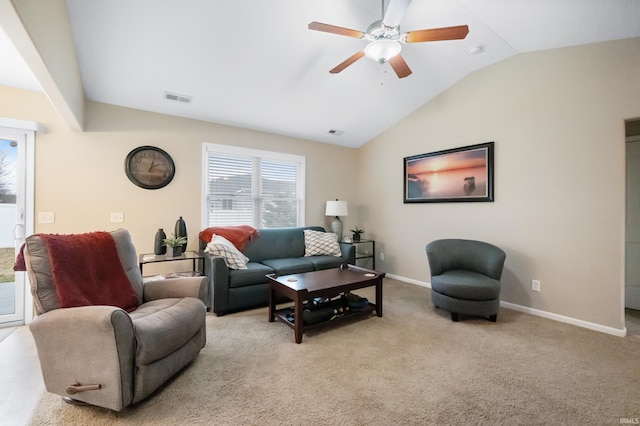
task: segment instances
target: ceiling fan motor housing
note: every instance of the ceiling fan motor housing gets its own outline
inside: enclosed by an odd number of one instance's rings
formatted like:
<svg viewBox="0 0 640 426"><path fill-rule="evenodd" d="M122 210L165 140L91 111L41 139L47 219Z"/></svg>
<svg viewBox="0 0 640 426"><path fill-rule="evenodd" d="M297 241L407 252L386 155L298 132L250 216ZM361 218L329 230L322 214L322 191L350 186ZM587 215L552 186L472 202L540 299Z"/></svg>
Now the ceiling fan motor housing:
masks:
<svg viewBox="0 0 640 426"><path fill-rule="evenodd" d="M383 21L379 20L374 22L368 27L366 31L365 38L370 41L374 41L382 38L399 41L401 38L400 34L401 34L399 26L393 27L384 26Z"/></svg>
<svg viewBox="0 0 640 426"><path fill-rule="evenodd" d="M369 26L366 31L365 38L370 41L364 50L366 56L382 64L386 63L389 59L399 54L401 50L400 39L400 26L392 27L385 26L382 21L376 21Z"/></svg>

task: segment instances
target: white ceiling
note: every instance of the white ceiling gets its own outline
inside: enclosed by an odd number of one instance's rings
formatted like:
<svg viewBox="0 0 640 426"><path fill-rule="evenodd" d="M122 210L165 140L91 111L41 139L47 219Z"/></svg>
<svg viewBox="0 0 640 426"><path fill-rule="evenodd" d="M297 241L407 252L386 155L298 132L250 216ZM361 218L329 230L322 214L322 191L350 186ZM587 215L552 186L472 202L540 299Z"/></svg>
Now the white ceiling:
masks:
<svg viewBox="0 0 640 426"><path fill-rule="evenodd" d="M312 20L364 31L374 21L381 19L381 0L161 0L67 0L68 8L86 96L89 100L241 127L350 147L361 146L472 72L520 53L625 38L640 37L640 0L412 0L401 23L402 32L428 28L468 24L470 32L466 39L403 45L402 54L414 74L399 80L391 68L363 58L337 75L329 74L329 70L365 46L366 41L307 29ZM0 30L0 84L38 90L40 86L4 34ZM163 96L166 91L192 97L191 104L167 101ZM471 46L482 46L484 54L469 54ZM339 136L328 134L330 129L345 131Z"/></svg>

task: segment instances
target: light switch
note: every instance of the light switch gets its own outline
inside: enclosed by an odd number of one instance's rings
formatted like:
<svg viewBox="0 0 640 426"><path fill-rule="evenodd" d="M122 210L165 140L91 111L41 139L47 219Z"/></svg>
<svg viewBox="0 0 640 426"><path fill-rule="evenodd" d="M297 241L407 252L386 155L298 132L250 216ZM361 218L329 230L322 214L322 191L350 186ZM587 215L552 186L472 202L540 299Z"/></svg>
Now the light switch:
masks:
<svg viewBox="0 0 640 426"><path fill-rule="evenodd" d="M122 223L124 220L124 213L122 212L112 212L111 215L111 222L114 223Z"/></svg>
<svg viewBox="0 0 640 426"><path fill-rule="evenodd" d="M54 221L55 217L54 212L39 212L38 215L38 219L39 223L50 223L48 224L54 223Z"/></svg>

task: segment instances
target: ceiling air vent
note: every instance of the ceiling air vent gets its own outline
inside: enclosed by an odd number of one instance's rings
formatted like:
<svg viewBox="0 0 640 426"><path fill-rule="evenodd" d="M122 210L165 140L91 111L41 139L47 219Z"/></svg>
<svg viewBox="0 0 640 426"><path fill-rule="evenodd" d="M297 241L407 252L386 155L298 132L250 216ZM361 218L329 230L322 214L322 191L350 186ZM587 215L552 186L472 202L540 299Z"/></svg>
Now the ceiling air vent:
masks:
<svg viewBox="0 0 640 426"><path fill-rule="evenodd" d="M190 96L182 95L174 93L169 92L165 92L164 94L164 98L168 100L180 102L185 103L191 103L192 101L192 97Z"/></svg>
<svg viewBox="0 0 640 426"><path fill-rule="evenodd" d="M345 131L334 129L332 129L328 131L328 133L335 136L339 136L343 134L344 132Z"/></svg>

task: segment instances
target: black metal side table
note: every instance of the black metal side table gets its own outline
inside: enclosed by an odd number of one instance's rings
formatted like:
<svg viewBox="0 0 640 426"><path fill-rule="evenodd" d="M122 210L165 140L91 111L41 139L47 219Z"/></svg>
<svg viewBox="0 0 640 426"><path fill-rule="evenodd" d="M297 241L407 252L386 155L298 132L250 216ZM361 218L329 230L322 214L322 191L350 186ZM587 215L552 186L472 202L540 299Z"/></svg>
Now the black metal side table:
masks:
<svg viewBox="0 0 640 426"><path fill-rule="evenodd" d="M341 241L344 243L351 244L355 246L356 250L356 264L359 259L365 259L372 258L372 267L371 269L375 270L375 264L376 260L375 255L375 242L376 241L372 240L363 239L359 241Z"/></svg>

